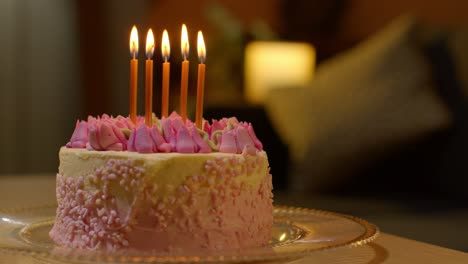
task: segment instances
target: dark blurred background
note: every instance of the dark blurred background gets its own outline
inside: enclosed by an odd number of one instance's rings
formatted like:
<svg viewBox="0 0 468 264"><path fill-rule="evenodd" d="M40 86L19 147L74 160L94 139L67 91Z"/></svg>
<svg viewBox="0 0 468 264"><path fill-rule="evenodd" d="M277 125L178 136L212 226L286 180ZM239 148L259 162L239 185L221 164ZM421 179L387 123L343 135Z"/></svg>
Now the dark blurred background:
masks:
<svg viewBox="0 0 468 264"><path fill-rule="evenodd" d="M127 115L129 74L129 33L133 24L138 26L140 42L139 109L143 109L144 43L147 29L152 26L156 40L154 109L159 116L161 69L160 41L163 29L168 29L171 45L171 110L177 110L180 73L180 27L183 22L188 25L191 48L189 108L194 110L196 79L196 31L202 29L207 43L207 75L205 113L206 119L234 115L240 119L252 122L269 155L276 191L277 203L312 207L354 214L376 222L385 231L461 250L468 251L468 230L468 111L467 107L468 77L468 2L458 0L434 1L412 0L375 1L367 0L304 0L148 1L105 0L101 1L19 0L0 0L0 7L0 157L0 174L18 174L55 173L58 165L58 150L71 136L76 120L103 113ZM304 42L314 46L316 70L311 70L311 80L301 86L283 84L268 91L262 100L254 103L245 97L245 47L259 41L279 43Z"/></svg>

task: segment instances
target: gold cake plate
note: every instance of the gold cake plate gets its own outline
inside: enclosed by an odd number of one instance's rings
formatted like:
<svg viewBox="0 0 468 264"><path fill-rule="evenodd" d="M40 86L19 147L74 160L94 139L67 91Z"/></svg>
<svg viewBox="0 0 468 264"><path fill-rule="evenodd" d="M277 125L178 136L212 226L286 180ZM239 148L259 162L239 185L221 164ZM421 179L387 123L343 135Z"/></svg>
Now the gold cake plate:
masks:
<svg viewBox="0 0 468 264"><path fill-rule="evenodd" d="M356 217L325 211L310 209L278 206L274 207L274 222L271 240L267 246L203 254L199 252L195 254L175 254L135 251L123 251L115 253L109 253L98 251L75 250L62 248L55 245L48 235L55 218L56 205L27 208L19 208L7 210L0 210L0 253L19 254L32 257L41 263L156 263L268 263L286 262L304 257L321 251L343 247L350 247L363 245L372 241L378 236L379 231L376 226L362 219Z"/></svg>

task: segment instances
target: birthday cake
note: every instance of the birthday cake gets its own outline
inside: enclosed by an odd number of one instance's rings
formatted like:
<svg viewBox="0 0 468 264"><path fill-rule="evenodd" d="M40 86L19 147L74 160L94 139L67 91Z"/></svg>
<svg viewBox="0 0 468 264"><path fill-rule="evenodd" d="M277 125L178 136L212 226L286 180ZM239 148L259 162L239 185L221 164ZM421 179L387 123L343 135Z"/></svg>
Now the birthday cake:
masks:
<svg viewBox="0 0 468 264"><path fill-rule="evenodd" d="M250 123L240 122L235 118L226 118L203 123L203 129L199 129L189 120L183 121L181 117L174 113L169 117L160 119L153 118L153 127L146 126L143 117L138 117L136 124L123 116L113 117L105 115L95 118L89 117L87 121L77 121L75 130L70 140L59 152L60 164L57 179L56 193L58 205L55 223L49 235L57 245L70 248L114 251L124 249L138 249L168 252L232 249L239 249L267 244L271 236L272 224L272 187L267 156Z"/></svg>

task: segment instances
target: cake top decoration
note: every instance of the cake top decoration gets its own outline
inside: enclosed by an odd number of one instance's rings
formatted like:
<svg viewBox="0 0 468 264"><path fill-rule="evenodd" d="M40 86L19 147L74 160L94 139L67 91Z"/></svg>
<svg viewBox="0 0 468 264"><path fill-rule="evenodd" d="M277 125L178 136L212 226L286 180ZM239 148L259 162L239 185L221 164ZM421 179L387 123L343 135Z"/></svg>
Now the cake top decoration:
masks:
<svg viewBox="0 0 468 264"><path fill-rule="evenodd" d="M114 117L105 114L99 117L88 116L87 121L78 120L74 131L66 147L71 148L84 148L97 151L127 151L143 153L166 153L170 152L185 153L203 153L218 152L240 154L245 150L250 153L263 150L263 145L256 136L251 123L240 122L234 117L208 121L204 120L202 129L197 128L193 122L188 119L184 122L181 116L174 112L168 117L160 119L153 116L153 125L149 128L145 123L144 117L138 116L135 124L127 117L120 116Z"/></svg>

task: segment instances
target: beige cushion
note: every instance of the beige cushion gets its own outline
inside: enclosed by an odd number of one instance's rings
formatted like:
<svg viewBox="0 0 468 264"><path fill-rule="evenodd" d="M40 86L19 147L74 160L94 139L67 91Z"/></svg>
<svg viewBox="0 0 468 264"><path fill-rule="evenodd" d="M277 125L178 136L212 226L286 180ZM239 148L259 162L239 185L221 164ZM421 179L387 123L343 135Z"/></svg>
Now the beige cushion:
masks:
<svg viewBox="0 0 468 264"><path fill-rule="evenodd" d="M325 62L318 67L315 79L308 87L293 89L276 89L271 91L266 102L266 109L272 121L289 147L295 164L305 169L293 178L292 186L298 188L319 189L339 181L340 177L348 177L351 167L358 166L360 162L379 153L384 152L387 148L449 125L451 120L449 112L431 87L429 69L424 59L415 47L412 37L418 29L415 22L410 17L401 17L370 38L352 49Z"/></svg>

